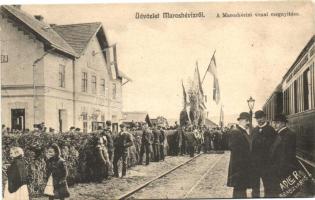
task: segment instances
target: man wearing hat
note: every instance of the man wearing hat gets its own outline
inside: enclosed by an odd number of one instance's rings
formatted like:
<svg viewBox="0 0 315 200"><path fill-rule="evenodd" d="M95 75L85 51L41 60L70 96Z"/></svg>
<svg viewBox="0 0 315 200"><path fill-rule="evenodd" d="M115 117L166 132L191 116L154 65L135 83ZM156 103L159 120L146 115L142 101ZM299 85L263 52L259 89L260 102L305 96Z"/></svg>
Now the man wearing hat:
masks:
<svg viewBox="0 0 315 200"><path fill-rule="evenodd" d="M110 165L110 169L109 171L110 175L113 175L113 168L112 164L113 160L114 147L113 140L113 135L111 129L111 121L107 120L106 122L106 126L103 130L101 134L104 138L106 138L107 143L106 144L107 149L109 157Z"/></svg>
<svg viewBox="0 0 315 200"><path fill-rule="evenodd" d="M114 161L113 159L114 175L115 177L119 177L118 168L118 162L121 157L122 159L122 177L125 176L126 176L127 164L128 148L133 145L131 134L126 131L126 128L124 124L120 124L121 131L119 133L115 139L114 144L115 149L114 150Z"/></svg>
<svg viewBox="0 0 315 200"><path fill-rule="evenodd" d="M152 129L153 137L153 145L152 143L153 149L153 158L154 156L153 160L157 162L160 160L160 134L161 134L160 130L157 129L157 126L154 122L153 127L153 131Z"/></svg>
<svg viewBox="0 0 315 200"><path fill-rule="evenodd" d="M277 132L277 137L271 148L271 163L273 167L273 174L279 179L275 185L275 189L278 189L280 193L279 182L283 180L290 175L293 171L297 169L296 150L296 134L286 127L287 120L286 115L280 114L275 116L274 123L275 128Z"/></svg>
<svg viewBox="0 0 315 200"><path fill-rule="evenodd" d="M238 118L238 125L232 129L231 128L230 134L229 147L231 151L230 158L228 176L227 186L233 187L233 198L247 198L246 191L247 188L251 188L251 182L250 178L251 170L250 142L249 129L248 131L249 125L250 114L246 112L242 112Z"/></svg>
<svg viewBox="0 0 315 200"><path fill-rule="evenodd" d="M151 148L152 140L152 132L149 128L147 123L145 123L143 129L143 131L141 141L140 156L139 160L139 164L142 165L143 157L143 156L145 152L146 160L146 165L149 165L150 159Z"/></svg>
<svg viewBox="0 0 315 200"><path fill-rule="evenodd" d="M252 136L252 144L251 149L253 169L253 186L252 197L256 198L260 197L260 177L263 183L264 189L264 197L277 197L277 192L273 189L274 181L274 177L270 174L272 170L271 167L270 153L272 144L273 144L276 138L276 133L273 127L269 125L266 120L265 113L261 110L255 112L255 117L257 122L257 126L253 129Z"/></svg>
<svg viewBox="0 0 315 200"><path fill-rule="evenodd" d="M164 150L165 134L164 127L158 126L158 130L160 131L159 142L160 140L160 160L164 161L165 157Z"/></svg>

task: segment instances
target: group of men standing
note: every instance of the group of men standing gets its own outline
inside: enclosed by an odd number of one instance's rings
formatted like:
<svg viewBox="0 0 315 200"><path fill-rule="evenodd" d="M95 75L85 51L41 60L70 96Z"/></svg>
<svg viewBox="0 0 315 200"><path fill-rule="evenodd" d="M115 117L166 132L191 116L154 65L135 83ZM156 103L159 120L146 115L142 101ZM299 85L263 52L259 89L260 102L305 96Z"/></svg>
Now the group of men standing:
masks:
<svg viewBox="0 0 315 200"><path fill-rule="evenodd" d="M228 133L225 129L215 128L211 128L204 126L200 126L189 125L182 127L178 127L177 131L176 131L174 140L176 144L174 144L175 148L174 150L175 155L181 155L188 154L193 157L195 152L199 153L202 151L206 153L212 150L227 150Z"/></svg>
<svg viewBox="0 0 315 200"><path fill-rule="evenodd" d="M127 166L128 148L132 146L133 142L131 134L127 131L124 124L120 124L120 130L117 135L113 136L111 129L111 122L107 120L105 128L99 127L98 130L100 134L100 138L97 141L96 149L96 153L98 160L96 168L99 174L98 175L99 181L102 181L103 179L107 179L109 175L114 175L114 177L119 177L118 166L118 161L122 158L122 177L126 176Z"/></svg>
<svg viewBox="0 0 315 200"><path fill-rule="evenodd" d="M156 162L160 161L164 161L165 156L164 152L165 132L161 126L159 125L153 124L152 130L151 128L149 128L148 124L144 124L143 130L142 133L141 142L140 153L139 164L142 165L144 153L145 155L145 165L149 165L151 158L151 151L152 153L153 158L152 160Z"/></svg>
<svg viewBox="0 0 315 200"><path fill-rule="evenodd" d="M234 188L233 191L233 198L246 198L247 196L246 189L252 189L252 197L256 198L260 197L260 180L261 178L264 188L264 197L278 197L281 191L280 184L281 180L290 174L297 167L296 154L296 143L295 134L286 127L287 120L285 116L281 114L275 117L273 122L274 128L266 121L266 117L264 112L260 110L254 113L258 125L250 131L250 113L242 112L238 118L238 124L230 131L229 146L230 150L231 150L227 185Z"/></svg>

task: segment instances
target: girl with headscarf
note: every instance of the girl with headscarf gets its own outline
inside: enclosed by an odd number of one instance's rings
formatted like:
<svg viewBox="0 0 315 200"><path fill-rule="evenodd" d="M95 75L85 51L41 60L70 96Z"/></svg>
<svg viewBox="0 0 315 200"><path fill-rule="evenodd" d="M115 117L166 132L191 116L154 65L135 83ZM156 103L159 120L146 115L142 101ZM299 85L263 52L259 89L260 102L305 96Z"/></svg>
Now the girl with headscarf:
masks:
<svg viewBox="0 0 315 200"><path fill-rule="evenodd" d="M68 197L70 196L68 185L66 180L68 172L67 173L67 168L66 163L64 159L60 157L60 149L57 144L52 144L48 149L47 151L47 155L48 159L46 163L46 171L48 180L47 183L44 193L45 194L49 197L49 200L58 199L63 200Z"/></svg>
<svg viewBox="0 0 315 200"><path fill-rule="evenodd" d="M4 198L4 200L29 200L29 194L27 185L29 181L28 182L27 164L24 158L24 153L21 147L12 147L10 150L10 157L13 159L11 164L8 168L7 170L8 180L5 187Z"/></svg>

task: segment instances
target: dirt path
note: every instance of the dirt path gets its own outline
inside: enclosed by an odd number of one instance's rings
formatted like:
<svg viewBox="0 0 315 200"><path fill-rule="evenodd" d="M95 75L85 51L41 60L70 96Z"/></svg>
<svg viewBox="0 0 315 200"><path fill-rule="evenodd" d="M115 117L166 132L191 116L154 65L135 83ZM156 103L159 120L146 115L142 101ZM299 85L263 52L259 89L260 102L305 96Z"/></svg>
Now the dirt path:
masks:
<svg viewBox="0 0 315 200"><path fill-rule="evenodd" d="M188 196L188 198L232 198L232 191L234 189L226 186L227 180L228 169L229 159L229 152L225 152L224 156L219 161L200 182L195 188Z"/></svg>
<svg viewBox="0 0 315 200"><path fill-rule="evenodd" d="M194 160L186 165L181 167L169 174L154 182L135 194L128 199L157 199L161 198L166 199L170 198L174 199L179 198L185 198L187 193L191 190L205 173L211 171L219 163L224 164L227 156L224 154L204 154ZM217 173L222 173L222 171L217 171ZM217 196L211 196L206 197L219 197ZM217 178L224 179L221 176ZM226 168L226 166L223 167Z"/></svg>
<svg viewBox="0 0 315 200"><path fill-rule="evenodd" d="M104 181L101 183L92 183L78 184L70 188L71 197L68 199L73 200L85 200L108 199L117 199L117 197L124 194L133 188L135 188L161 174L190 159L190 157L186 156L181 156L173 157L167 156L163 162L153 162L148 166L142 165L138 165L128 170L126 178L113 178L109 180ZM41 197L40 198L36 198L33 200L47 200L47 197Z"/></svg>

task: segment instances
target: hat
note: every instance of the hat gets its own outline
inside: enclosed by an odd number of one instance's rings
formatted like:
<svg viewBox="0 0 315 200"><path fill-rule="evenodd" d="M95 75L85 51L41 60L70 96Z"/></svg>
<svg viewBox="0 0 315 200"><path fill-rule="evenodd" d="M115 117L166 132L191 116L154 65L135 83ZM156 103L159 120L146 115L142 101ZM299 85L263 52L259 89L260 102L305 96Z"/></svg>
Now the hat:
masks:
<svg viewBox="0 0 315 200"><path fill-rule="evenodd" d="M240 113L239 118L238 116L237 120L243 119L245 119L249 120L250 118L250 114L246 112L241 112L243 113Z"/></svg>
<svg viewBox="0 0 315 200"><path fill-rule="evenodd" d="M122 128L126 126L123 124L118 125Z"/></svg>
<svg viewBox="0 0 315 200"><path fill-rule="evenodd" d="M255 112L255 114L254 118L261 118L266 116L264 112L265 111L259 110Z"/></svg>
<svg viewBox="0 0 315 200"><path fill-rule="evenodd" d="M274 120L272 121L281 122L288 122L287 117L286 116L282 114L277 114L279 115L276 115Z"/></svg>
<svg viewBox="0 0 315 200"><path fill-rule="evenodd" d="M107 120L106 123L107 126L111 126L111 121Z"/></svg>

